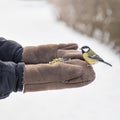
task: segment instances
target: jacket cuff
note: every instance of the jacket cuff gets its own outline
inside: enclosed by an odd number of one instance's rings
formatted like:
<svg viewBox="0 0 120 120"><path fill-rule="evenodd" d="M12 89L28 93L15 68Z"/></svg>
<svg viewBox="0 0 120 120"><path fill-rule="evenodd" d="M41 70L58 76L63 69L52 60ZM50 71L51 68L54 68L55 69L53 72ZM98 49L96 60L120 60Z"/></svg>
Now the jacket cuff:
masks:
<svg viewBox="0 0 120 120"><path fill-rule="evenodd" d="M13 92L22 91L23 87L22 80L23 76L24 64L23 62L17 64L13 62L4 62L0 60L0 99L2 99L8 97L12 91Z"/></svg>
<svg viewBox="0 0 120 120"><path fill-rule="evenodd" d="M0 37L0 60L5 61L12 61L16 63L21 62L23 50L23 48L20 44L15 41L11 40L8 40L2 37Z"/></svg>
<svg viewBox="0 0 120 120"><path fill-rule="evenodd" d="M21 62L17 64L16 75L17 81L16 86L16 90L15 88L14 92L21 91L23 90L23 85L22 81L23 79L24 65L25 65L24 62Z"/></svg>

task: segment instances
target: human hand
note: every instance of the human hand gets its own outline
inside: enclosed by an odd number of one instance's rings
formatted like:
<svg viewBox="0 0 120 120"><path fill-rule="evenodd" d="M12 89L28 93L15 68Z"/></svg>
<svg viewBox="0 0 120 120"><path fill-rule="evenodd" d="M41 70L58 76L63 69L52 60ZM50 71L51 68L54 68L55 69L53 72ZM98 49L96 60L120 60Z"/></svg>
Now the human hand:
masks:
<svg viewBox="0 0 120 120"><path fill-rule="evenodd" d="M79 59L83 59L81 54L80 51L77 51L78 45L74 43L69 43L71 44L50 44L46 45L32 46L28 46L23 48L22 61L26 63L27 64L33 64L46 63L50 63L48 62L55 58L61 58L59 57L64 58Z"/></svg>
<svg viewBox="0 0 120 120"><path fill-rule="evenodd" d="M74 88L84 86L92 82L95 78L95 73L92 67L87 65L88 64L84 61L77 59L72 59L74 60L70 60L63 62L59 62L52 64L43 64L29 65L25 65L24 74L23 78L24 92L30 92L34 91L49 90L57 89Z"/></svg>

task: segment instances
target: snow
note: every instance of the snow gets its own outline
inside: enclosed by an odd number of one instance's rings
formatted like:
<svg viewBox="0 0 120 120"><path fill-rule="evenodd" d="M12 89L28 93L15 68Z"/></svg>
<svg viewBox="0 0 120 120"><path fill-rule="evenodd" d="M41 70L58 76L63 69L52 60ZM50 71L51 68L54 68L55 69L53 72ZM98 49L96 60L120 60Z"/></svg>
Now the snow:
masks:
<svg viewBox="0 0 120 120"><path fill-rule="evenodd" d="M80 88L59 90L46 91L31 93L25 93L27 94L19 93L13 93L7 98L3 100L0 100L0 116L1 120L22 120L20 119L29 120L72 120L119 120L120 118L119 112L120 108L120 80L119 76L120 72L120 61L118 56L111 48L111 46L107 46L101 43L96 40L80 34L67 27L65 23L59 22L55 19L55 9L49 4L45 1L28 1L6 0L0 0L0 36L17 41L23 46L30 45L35 45L53 43L66 43L73 42L78 43L80 48L83 45L87 45L94 49L97 53L107 61L111 63L113 66L112 68L104 64L100 63L93 66L96 73L96 77L95 81L88 85Z"/></svg>

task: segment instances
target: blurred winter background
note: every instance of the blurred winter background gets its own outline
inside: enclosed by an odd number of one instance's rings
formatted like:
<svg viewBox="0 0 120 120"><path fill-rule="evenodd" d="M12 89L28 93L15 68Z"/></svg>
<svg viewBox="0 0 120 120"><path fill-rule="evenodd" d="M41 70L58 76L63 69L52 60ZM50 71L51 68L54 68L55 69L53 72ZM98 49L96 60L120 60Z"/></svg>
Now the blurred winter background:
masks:
<svg viewBox="0 0 120 120"><path fill-rule="evenodd" d="M35 45L51 43L66 43L73 42L78 43L79 47L83 45L87 45L91 47L102 57L113 65L112 68L104 64L100 63L93 66L96 73L96 77L95 81L88 85L80 88L73 89L57 90L22 94L24 93L12 93L9 97L5 99L0 101L0 119L3 120L40 120L106 120L120 120L120 77L119 79L120 70L120 14L119 10L120 2L119 0L60 0L20 0L0 0L0 36L5 38L14 40L18 42L23 46L30 45Z"/></svg>

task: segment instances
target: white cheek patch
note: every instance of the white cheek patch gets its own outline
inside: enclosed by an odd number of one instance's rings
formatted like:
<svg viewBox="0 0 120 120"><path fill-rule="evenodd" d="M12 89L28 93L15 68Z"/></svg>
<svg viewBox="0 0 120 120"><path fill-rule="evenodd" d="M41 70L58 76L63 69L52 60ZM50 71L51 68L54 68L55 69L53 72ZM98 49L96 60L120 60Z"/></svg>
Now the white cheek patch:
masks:
<svg viewBox="0 0 120 120"><path fill-rule="evenodd" d="M84 50L83 48L84 52L88 52L89 50L89 48L84 48Z"/></svg>

